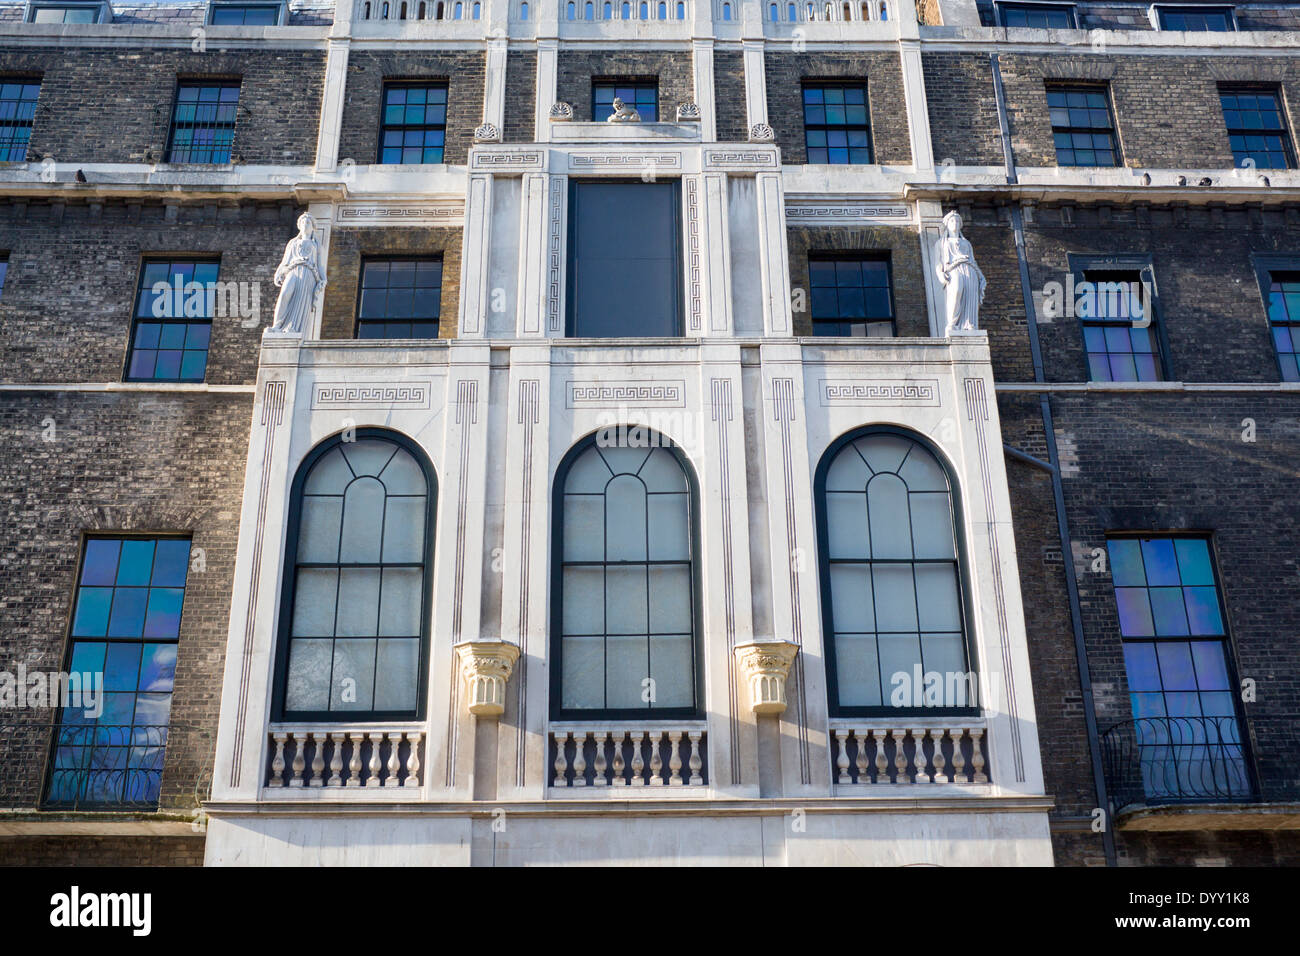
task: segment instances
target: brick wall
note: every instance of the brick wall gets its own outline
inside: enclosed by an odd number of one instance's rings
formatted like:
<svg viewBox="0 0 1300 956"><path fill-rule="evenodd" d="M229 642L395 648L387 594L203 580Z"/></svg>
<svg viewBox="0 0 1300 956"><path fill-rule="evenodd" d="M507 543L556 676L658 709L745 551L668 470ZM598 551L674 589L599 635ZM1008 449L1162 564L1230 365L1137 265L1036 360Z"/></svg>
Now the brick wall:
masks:
<svg viewBox="0 0 1300 956"><path fill-rule="evenodd" d="M361 165L377 163L383 83L392 80L423 80L448 83L448 98L444 159L447 164L465 164L475 128L481 124L483 115L486 56L482 50L473 51L405 53L399 52L372 52L354 49L349 55L346 92L340 136L339 159L350 158Z"/></svg>
<svg viewBox="0 0 1300 956"><path fill-rule="evenodd" d="M87 867L152 866L203 866L205 836L199 834L195 836L147 836L113 837L82 836L70 837L38 836L0 837L0 866L64 866Z"/></svg>
<svg viewBox="0 0 1300 956"><path fill-rule="evenodd" d="M883 164L911 164L911 152L899 58L895 53L847 53L787 54L769 50L765 55L768 114L784 164L802 164L806 162L802 99L802 85L805 80L867 81L871 140L875 162Z"/></svg>
<svg viewBox="0 0 1300 956"><path fill-rule="evenodd" d="M1003 166L1004 161L989 54L923 53L922 60L935 163L941 164L947 158L958 166L973 165Z"/></svg>
<svg viewBox="0 0 1300 956"><path fill-rule="evenodd" d="M300 209L292 204L193 205L131 204L36 204L0 202L0 248L9 251L9 268L0 300L0 380L13 383L62 382L115 382L123 380L141 261L144 256L209 254L221 258L219 280L258 283L260 318L256 326L246 328L237 316L213 319L206 382L220 384L249 383L255 378L262 328L270 324L278 291L271 281Z"/></svg>
<svg viewBox="0 0 1300 956"><path fill-rule="evenodd" d="M314 162L325 66L323 51L259 50L222 51L214 40L205 53L163 48L0 49L0 75L34 75L42 78L30 147L33 154L51 155L59 163L144 162L147 149L166 149L178 78L240 78L242 82L233 153L249 164L309 164Z"/></svg>
<svg viewBox="0 0 1300 956"><path fill-rule="evenodd" d="M335 229L331 235L328 272L329 279L324 296L321 338L355 338L356 311L362 259L369 256L392 256L441 255L443 260L439 337L456 337L458 329L458 311L461 262L461 228L431 228Z"/></svg>
<svg viewBox="0 0 1300 956"><path fill-rule="evenodd" d="M745 77L743 54L738 50L714 50L714 77L717 137L719 142L744 142L748 140L748 122L746 106Z"/></svg>
<svg viewBox="0 0 1300 956"><path fill-rule="evenodd" d="M507 59L505 98L505 119L503 133L503 142L531 142L535 140L536 56L535 51L509 51Z"/></svg>
<svg viewBox="0 0 1300 956"><path fill-rule="evenodd" d="M560 49L558 57L557 100L572 104L576 121L592 120L592 80L602 78L655 78L658 82L659 116L665 121L675 121L677 105L695 101L692 54L686 51L604 50L585 52L570 49Z"/></svg>

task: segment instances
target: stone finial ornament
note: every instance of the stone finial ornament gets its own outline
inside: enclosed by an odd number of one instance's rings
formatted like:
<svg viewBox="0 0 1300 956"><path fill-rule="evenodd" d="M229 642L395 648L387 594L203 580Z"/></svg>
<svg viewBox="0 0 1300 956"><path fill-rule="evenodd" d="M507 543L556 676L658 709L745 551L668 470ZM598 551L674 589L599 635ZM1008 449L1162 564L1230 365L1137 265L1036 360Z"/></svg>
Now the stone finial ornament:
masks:
<svg viewBox="0 0 1300 956"><path fill-rule="evenodd" d="M750 126L748 137L750 142L773 142L775 138L774 130L771 126L765 123L761 123Z"/></svg>
<svg viewBox="0 0 1300 956"><path fill-rule="evenodd" d="M469 700L468 706L470 713L480 718L498 718L505 710L506 686L520 653L518 645L504 641L472 641L456 645L462 673L467 685Z"/></svg>
<svg viewBox="0 0 1300 956"><path fill-rule="evenodd" d="M549 118L551 122L572 121L574 118L574 110L570 103L560 101L553 104L549 111Z"/></svg>
<svg viewBox="0 0 1300 956"><path fill-rule="evenodd" d="M473 138L476 143L498 143L502 140L500 131L496 125L492 123L484 123L474 130Z"/></svg>
<svg viewBox="0 0 1300 956"><path fill-rule="evenodd" d="M945 338L957 334L968 334L978 331L978 314L986 290L986 278L976 263L970 243L962 234L962 219L956 211L951 211L943 218L944 234L936 244L936 267L939 281L945 290Z"/></svg>
<svg viewBox="0 0 1300 956"><path fill-rule="evenodd" d="M701 119L701 112L699 106L695 103L689 102L678 105L676 112L676 117L679 122L699 122Z"/></svg>
<svg viewBox="0 0 1300 956"><path fill-rule="evenodd" d="M780 640L750 642L735 647L735 653L751 691L751 706L753 713L760 715L779 715L787 709L787 699L785 686L790 667L800 648L792 642Z"/></svg>
<svg viewBox="0 0 1300 956"><path fill-rule="evenodd" d="M606 118L606 122L612 123L629 122L640 122L641 118L639 114L634 108L627 106L621 98L615 97L612 103L613 111L610 116Z"/></svg>
<svg viewBox="0 0 1300 956"><path fill-rule="evenodd" d="M321 248L315 236L315 222L310 214L304 213L297 221L299 233L287 243L282 260L274 275L274 283L280 290L269 332L290 335L301 336L310 326L310 321L326 282L321 263Z"/></svg>

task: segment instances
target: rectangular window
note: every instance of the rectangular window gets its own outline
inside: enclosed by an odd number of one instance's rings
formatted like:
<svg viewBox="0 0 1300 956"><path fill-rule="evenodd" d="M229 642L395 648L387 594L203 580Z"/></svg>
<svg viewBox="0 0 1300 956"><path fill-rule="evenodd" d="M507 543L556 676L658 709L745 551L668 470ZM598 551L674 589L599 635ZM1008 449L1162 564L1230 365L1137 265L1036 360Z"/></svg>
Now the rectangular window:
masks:
<svg viewBox="0 0 1300 956"><path fill-rule="evenodd" d="M1143 787L1148 798L1169 799L1246 798L1252 794L1221 600L1206 537L1112 537L1107 541L1123 648Z"/></svg>
<svg viewBox="0 0 1300 956"><path fill-rule="evenodd" d="M444 154L448 90L446 84L408 83L391 83L384 86L379 162L383 164L439 164L444 162Z"/></svg>
<svg viewBox="0 0 1300 956"><path fill-rule="evenodd" d="M1220 87L1220 97L1235 165L1240 167L1252 161L1256 168L1287 169L1295 166L1295 159L1281 104L1280 95L1276 89L1252 87Z"/></svg>
<svg viewBox="0 0 1300 956"><path fill-rule="evenodd" d="M642 122L658 122L657 93L657 83L653 81L598 81L593 83L593 122L603 122L614 113L613 102L615 98L621 99L625 107L630 107L636 110Z"/></svg>
<svg viewBox="0 0 1300 956"><path fill-rule="evenodd" d="M997 8L1001 26L1008 28L1073 29L1077 28L1074 6L1055 4L1036 4L998 3Z"/></svg>
<svg viewBox="0 0 1300 956"><path fill-rule="evenodd" d="M240 84L238 80L214 82L181 82L178 86L167 161L174 163L222 164L230 162L236 123Z"/></svg>
<svg viewBox="0 0 1300 956"><path fill-rule="evenodd" d="M69 706L61 709L45 802L47 808L155 808L159 795L191 542L177 537L94 537L86 540L74 601L69 674L102 674L101 707Z"/></svg>
<svg viewBox="0 0 1300 956"><path fill-rule="evenodd" d="M811 309L814 334L821 336L855 336L888 337L895 335L895 328L889 259L880 257L832 256L810 258L808 263L811 292Z"/></svg>
<svg viewBox="0 0 1300 956"><path fill-rule="evenodd" d="M873 164L866 84L819 84L805 84L803 91L804 117L807 164Z"/></svg>
<svg viewBox="0 0 1300 956"><path fill-rule="evenodd" d="M2 295L4 286L6 281L9 262L9 255L7 252L0 255L0 295Z"/></svg>
<svg viewBox="0 0 1300 956"><path fill-rule="evenodd" d="M204 380L219 263L215 261L176 260L147 260L141 268L127 374L127 381L167 381L200 382Z"/></svg>
<svg viewBox="0 0 1300 956"><path fill-rule="evenodd" d="M441 258L425 259L369 259L364 262L356 338L408 339L413 338L437 338L439 333L442 263Z"/></svg>
<svg viewBox="0 0 1300 956"><path fill-rule="evenodd" d="M260 5L226 4L214 4L211 13L210 24L215 25L278 25L279 21L280 9L278 5Z"/></svg>
<svg viewBox="0 0 1300 956"><path fill-rule="evenodd" d="M1236 29L1232 8L1193 7L1158 7L1157 12L1160 30L1169 31L1216 32L1230 32Z"/></svg>
<svg viewBox="0 0 1300 956"><path fill-rule="evenodd" d="M93 24L101 22L104 18L104 4L94 3L92 4L34 4L30 7L29 22L47 24Z"/></svg>
<svg viewBox="0 0 1300 956"><path fill-rule="evenodd" d="M40 79L1 78L0 83L0 161L19 162L25 161L32 129L34 115L40 88Z"/></svg>
<svg viewBox="0 0 1300 956"><path fill-rule="evenodd" d="M682 294L680 195L678 181L650 183L614 181L572 181L569 206L568 335L582 337L681 336L680 305Z"/></svg>
<svg viewBox="0 0 1300 956"><path fill-rule="evenodd" d="M1058 165L1095 167L1119 165L1119 159L1112 117L1105 87L1066 87L1047 88L1048 104Z"/></svg>
<svg viewBox="0 0 1300 956"><path fill-rule="evenodd" d="M1076 309L1082 323L1090 377L1091 381L1157 381L1163 378L1155 325L1154 305L1140 271L1088 271L1083 274L1084 282L1077 290Z"/></svg>
<svg viewBox="0 0 1300 956"><path fill-rule="evenodd" d="M1269 274L1268 299L1268 316L1273 340L1277 351L1283 381L1300 381L1300 271L1274 271Z"/></svg>

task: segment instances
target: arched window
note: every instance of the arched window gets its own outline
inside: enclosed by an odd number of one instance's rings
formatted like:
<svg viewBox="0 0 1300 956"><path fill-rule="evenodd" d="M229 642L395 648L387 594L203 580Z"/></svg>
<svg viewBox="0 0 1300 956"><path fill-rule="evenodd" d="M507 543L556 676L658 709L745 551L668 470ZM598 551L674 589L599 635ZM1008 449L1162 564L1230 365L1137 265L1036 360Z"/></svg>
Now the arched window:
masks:
<svg viewBox="0 0 1300 956"><path fill-rule="evenodd" d="M791 2L787 4L787 19L791 22L797 22L797 12L795 3Z"/></svg>
<svg viewBox="0 0 1300 956"><path fill-rule="evenodd" d="M277 713L285 720L407 719L421 717L429 625L428 596L431 592L431 553L436 486L432 470L416 446L397 434L383 429L358 429L353 442L337 437L321 444L306 457L295 478L290 505L284 600L280 623Z"/></svg>
<svg viewBox="0 0 1300 956"><path fill-rule="evenodd" d="M473 20L479 20L481 15L481 2L474 2L471 8Z"/></svg>
<svg viewBox="0 0 1300 956"><path fill-rule="evenodd" d="M732 11L730 3L723 3L723 15L722 17L724 21L730 21L732 18Z"/></svg>
<svg viewBox="0 0 1300 956"><path fill-rule="evenodd" d="M588 0L584 5L584 19L589 21L594 19L594 6L591 0Z"/></svg>
<svg viewBox="0 0 1300 956"><path fill-rule="evenodd" d="M453 19L458 20L462 19L463 11L463 2L456 2L453 6Z"/></svg>
<svg viewBox="0 0 1300 956"><path fill-rule="evenodd" d="M876 427L849 433L830 447L818 467L815 489L821 563L822 604L832 713L844 716L968 711L972 704L965 603L956 529L959 525L953 483L945 466L919 437L894 428ZM931 674L939 674L936 690Z"/></svg>
<svg viewBox="0 0 1300 956"><path fill-rule="evenodd" d="M667 10L666 3L661 0L658 5L657 10L657 15L658 19L663 20L667 19Z"/></svg>
<svg viewBox="0 0 1300 956"><path fill-rule="evenodd" d="M529 20L529 6L527 2L521 2L520 7L520 18L523 22Z"/></svg>
<svg viewBox="0 0 1300 956"><path fill-rule="evenodd" d="M773 3L769 5L769 19L774 22L778 20L778 8L777 4Z"/></svg>
<svg viewBox="0 0 1300 956"><path fill-rule="evenodd" d="M649 10L647 0L643 0L639 5L639 19L644 20L649 19Z"/></svg>
<svg viewBox="0 0 1300 956"><path fill-rule="evenodd" d="M571 21L575 19L575 2L568 2L566 9L566 18Z"/></svg>
<svg viewBox="0 0 1300 956"><path fill-rule="evenodd" d="M553 547L554 566L552 716L569 719L590 716L697 717L700 707L698 655L699 603L695 558L698 547L695 482L686 460L675 446L648 430L621 426L605 429L574 446L558 469L555 487Z"/></svg>
<svg viewBox="0 0 1300 956"><path fill-rule="evenodd" d="M407 20L407 4L404 2L400 4L399 11L399 19L403 20Z"/></svg>
<svg viewBox="0 0 1300 956"><path fill-rule="evenodd" d="M602 13L602 18L607 20L613 18L612 7L610 0L608 0L603 4Z"/></svg>
<svg viewBox="0 0 1300 956"><path fill-rule="evenodd" d="M680 20L685 19L685 7L684 3L679 1L676 6L676 18Z"/></svg>
<svg viewBox="0 0 1300 956"><path fill-rule="evenodd" d="M631 19L631 7L628 0L624 0L621 6L620 15L621 19Z"/></svg>

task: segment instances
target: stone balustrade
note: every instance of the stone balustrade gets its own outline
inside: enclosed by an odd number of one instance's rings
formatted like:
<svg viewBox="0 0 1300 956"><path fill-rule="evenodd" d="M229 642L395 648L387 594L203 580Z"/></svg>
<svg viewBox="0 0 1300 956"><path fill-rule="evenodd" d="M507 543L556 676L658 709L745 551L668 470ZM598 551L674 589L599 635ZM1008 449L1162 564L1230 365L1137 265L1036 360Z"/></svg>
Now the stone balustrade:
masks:
<svg viewBox="0 0 1300 956"><path fill-rule="evenodd" d="M704 786L708 784L707 735L703 722L666 725L661 723L577 724L551 724L549 756L553 770L551 786L559 788L586 787Z"/></svg>
<svg viewBox="0 0 1300 956"><path fill-rule="evenodd" d="M833 779L839 785L875 784L985 784L990 781L987 773L986 730L983 721L955 720L941 725L929 720L924 723L892 722L883 725L867 722L839 722L831 730L831 751Z"/></svg>
<svg viewBox="0 0 1300 956"><path fill-rule="evenodd" d="M424 729L408 725L365 724L348 726L273 725L270 730L271 755L266 786L270 788L415 788L420 786L425 740Z"/></svg>

